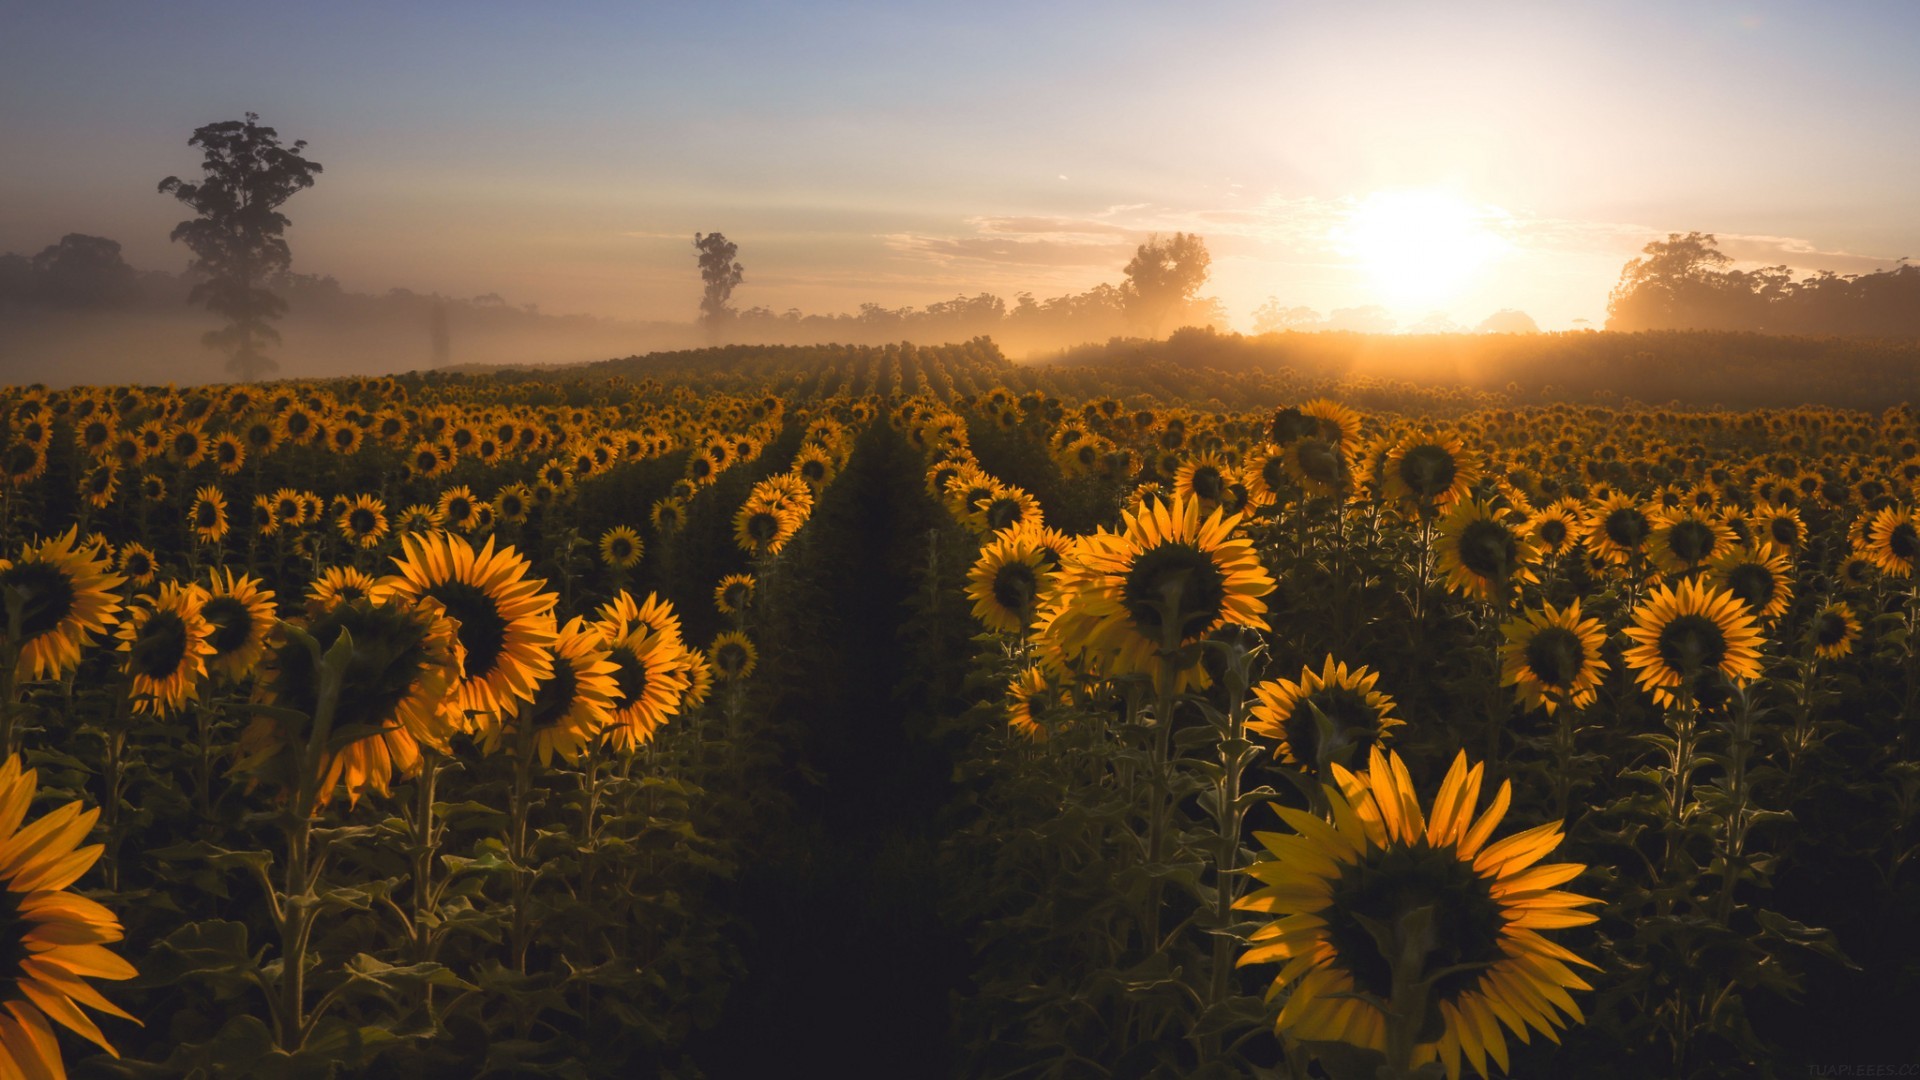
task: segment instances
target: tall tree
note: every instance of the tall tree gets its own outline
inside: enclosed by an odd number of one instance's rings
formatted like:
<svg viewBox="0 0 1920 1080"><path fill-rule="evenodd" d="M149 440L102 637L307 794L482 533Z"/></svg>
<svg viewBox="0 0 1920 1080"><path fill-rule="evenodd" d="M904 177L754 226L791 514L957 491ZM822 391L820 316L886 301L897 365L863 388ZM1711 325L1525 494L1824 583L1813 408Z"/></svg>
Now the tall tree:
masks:
<svg viewBox="0 0 1920 1080"><path fill-rule="evenodd" d="M37 279L37 291L49 305L60 307L96 307L113 305L127 300L134 289L135 271L121 258L121 244L110 239L72 233L33 256L30 266Z"/></svg>
<svg viewBox="0 0 1920 1080"><path fill-rule="evenodd" d="M1208 277L1210 258L1204 239L1197 234L1175 233L1171 238L1163 239L1156 234L1138 247L1133 258L1124 268L1127 280L1123 287L1130 317L1151 336L1157 336L1167 318L1180 312L1191 302Z"/></svg>
<svg viewBox="0 0 1920 1080"><path fill-rule="evenodd" d="M716 334L719 326L733 311L727 306L732 292L743 280L743 266L735 260L738 247L718 232L710 234L696 233L694 241L704 288L700 308L700 321Z"/></svg>
<svg viewBox="0 0 1920 1080"><path fill-rule="evenodd" d="M278 367L263 350L281 337L269 323L285 314L287 303L264 286L289 268L292 255L283 234L290 221L278 208L298 191L312 186L323 166L303 158L304 139L283 147L274 128L258 125L258 114L247 112L244 120L211 124L196 129L188 144L203 148L203 179L191 184L171 175L157 187L194 210L197 216L175 226L170 239L187 244L195 257L189 269L201 277L188 299L229 320L226 327L203 335L205 345L229 352L229 367L243 383L254 381Z"/></svg>

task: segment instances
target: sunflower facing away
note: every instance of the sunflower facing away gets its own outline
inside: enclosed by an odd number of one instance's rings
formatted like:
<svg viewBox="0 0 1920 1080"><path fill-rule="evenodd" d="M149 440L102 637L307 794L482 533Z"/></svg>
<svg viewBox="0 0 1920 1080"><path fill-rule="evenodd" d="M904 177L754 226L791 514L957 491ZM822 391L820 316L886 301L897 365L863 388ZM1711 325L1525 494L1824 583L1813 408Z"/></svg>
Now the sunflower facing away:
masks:
<svg viewBox="0 0 1920 1080"><path fill-rule="evenodd" d="M632 527L622 525L610 529L600 538L599 551L602 559L608 566L621 569L631 568L639 562L644 551L644 545L638 533Z"/></svg>
<svg viewBox="0 0 1920 1080"><path fill-rule="evenodd" d="M1511 785L1504 781L1489 807L1476 817L1485 765L1469 766L1464 751L1455 758L1426 816L1404 763L1375 746L1364 774L1332 766L1337 786L1325 785L1331 823L1301 810L1271 804L1293 833L1255 833L1269 854L1248 871L1263 887L1236 901L1234 907L1277 917L1254 932L1239 964L1283 962L1268 997L1291 988L1275 1030L1305 1042L1339 1042L1385 1054L1389 1051L1390 1005L1425 1008L1414 1020L1409 1059L1387 1063L1402 1072L1436 1060L1456 1079L1464 1059L1480 1076L1490 1076L1488 1060L1507 1068L1506 1030L1528 1042L1531 1028L1556 1042L1565 1017L1583 1019L1568 989L1591 989L1568 965L1596 966L1542 936L1542 931L1590 924L1597 916L1577 909L1600 901L1556 889L1584 871L1582 864L1536 864L1562 841L1560 822L1550 822L1488 844L1511 801ZM1430 988L1410 1001L1393 1002L1395 987L1425 980ZM1394 970L1417 956L1418 972ZM1411 935L1427 927L1425 947Z"/></svg>
<svg viewBox="0 0 1920 1080"><path fill-rule="evenodd" d="M1605 633L1598 619L1582 619L1578 597L1558 610L1550 602L1538 610L1530 610L1503 625L1501 686L1514 685L1517 700L1528 708L1542 708L1551 716L1562 704L1582 709L1593 701L1606 670L1602 655Z"/></svg>
<svg viewBox="0 0 1920 1080"><path fill-rule="evenodd" d="M534 697L537 685L552 676L556 594L544 590L545 581L526 577L531 565L510 546L496 551L491 537L478 552L463 538L442 532L401 538L405 556L394 559L398 573L382 582L385 589L411 600L427 595L438 601L456 624L463 657L462 675L454 692L460 713L509 715Z"/></svg>
<svg viewBox="0 0 1920 1080"><path fill-rule="evenodd" d="M110 1003L84 980L91 978L123 980L136 976L136 969L105 947L123 939L121 923L105 906L66 890L95 864L104 845L79 846L96 823L98 809L82 810L80 801L68 803L22 826L37 789L37 771L23 770L17 753L0 765L0 880L0 987L4 987L4 1010L0 1010L0 1074L9 1077L65 1077L64 1063L50 1019L118 1058L118 1053L79 1004L129 1021L134 1018Z"/></svg>
<svg viewBox="0 0 1920 1080"><path fill-rule="evenodd" d="M749 574L729 574L720 580L714 591L716 609L722 614L743 614L752 604L756 586L755 578Z"/></svg>
<svg viewBox="0 0 1920 1080"><path fill-rule="evenodd" d="M1275 740L1275 758L1317 775L1329 764L1353 761L1354 755L1385 740L1390 730L1405 723L1391 715L1395 704L1390 696L1375 689L1379 676L1364 666L1351 668L1328 655L1320 672L1304 667L1299 680L1268 680L1251 687L1257 702L1251 707L1247 731Z"/></svg>
<svg viewBox="0 0 1920 1080"><path fill-rule="evenodd" d="M706 651L716 675L723 680L736 681L744 679L751 675L757 663L757 650L750 638L742 632L728 631L717 636Z"/></svg>
<svg viewBox="0 0 1920 1080"><path fill-rule="evenodd" d="M1034 742L1046 742L1050 736L1052 724L1058 722L1049 718L1049 714L1058 710L1061 693L1051 685L1042 667L1034 665L1026 668L1011 680L1006 691L1006 706L1009 728L1012 732Z"/></svg>
<svg viewBox="0 0 1920 1080"><path fill-rule="evenodd" d="M111 572L111 561L98 551L80 545L77 526L37 545L23 545L17 560L0 560L0 643L19 650L15 676L18 680L57 679L79 664L81 651L98 634L105 634L117 621L122 602L111 591L126 580ZM9 639L14 603L18 603L18 640Z"/></svg>
<svg viewBox="0 0 1920 1080"><path fill-rule="evenodd" d="M1637 673L1637 680L1662 707L1674 704L1676 691L1685 687L1695 689L1700 676L1715 672L1738 684L1761 674L1759 647L1762 641L1753 613L1733 592L1712 587L1696 579L1688 579L1675 590L1663 585L1655 589L1634 612L1634 625L1623 631L1636 644L1624 654L1628 667Z"/></svg>

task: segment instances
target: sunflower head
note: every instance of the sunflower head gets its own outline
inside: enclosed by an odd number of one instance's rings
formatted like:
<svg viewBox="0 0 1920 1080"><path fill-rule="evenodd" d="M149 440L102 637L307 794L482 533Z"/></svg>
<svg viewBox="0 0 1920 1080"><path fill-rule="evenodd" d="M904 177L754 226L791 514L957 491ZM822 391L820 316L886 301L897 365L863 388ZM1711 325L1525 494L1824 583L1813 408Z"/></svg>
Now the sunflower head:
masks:
<svg viewBox="0 0 1920 1080"><path fill-rule="evenodd" d="M1823 659L1840 659L1850 654L1861 632L1861 623L1852 608L1844 602L1833 602L1823 606L1814 616L1808 629L1816 656Z"/></svg>
<svg viewBox="0 0 1920 1080"><path fill-rule="evenodd" d="M457 628L463 666L456 692L458 711L480 717L490 714L508 716L533 698L536 686L550 677L553 669L554 609L558 597L544 588L546 582L526 576L532 566L511 547L496 550L491 538L477 551L463 538L443 532L422 536L411 535L401 538L405 555L395 559L397 573L383 582L383 589L410 600L429 596L439 603Z"/></svg>
<svg viewBox="0 0 1920 1080"><path fill-rule="evenodd" d="M650 741L659 728L682 709L691 683L691 658L677 634L652 633L643 628L634 628L618 639L611 639L607 657L615 689L608 705L608 719L605 729L607 742L617 750L631 750Z"/></svg>
<svg viewBox="0 0 1920 1080"><path fill-rule="evenodd" d="M717 636L707 650L708 660L718 678L731 682L743 680L751 675L757 664L757 649L748 635L738 631L728 631Z"/></svg>
<svg viewBox="0 0 1920 1080"><path fill-rule="evenodd" d="M112 591L127 579L111 573L111 557L80 542L76 525L60 536L22 547L18 558L0 563L0 645L18 652L14 676L20 681L61 677L79 663L82 648L116 624L122 604Z"/></svg>
<svg viewBox="0 0 1920 1080"><path fill-rule="evenodd" d="M167 582L151 597L141 597L118 630L119 651L126 654L125 669L130 678L135 711L150 712L163 717L184 707L188 701L197 700L199 688L207 675L207 663L215 651L209 639L213 631L203 612L207 595L199 586Z"/></svg>
<svg viewBox="0 0 1920 1080"><path fill-rule="evenodd" d="M1540 556L1527 531L1512 524L1489 504L1474 498L1457 502L1440 526L1439 565L1450 590L1481 600L1505 603L1519 584L1538 580L1531 569Z"/></svg>
<svg viewBox="0 0 1920 1080"><path fill-rule="evenodd" d="M480 742L488 754L509 747L516 753L531 753L545 767L556 753L569 762L576 761L608 724L619 687L614 676L619 668L608 659L610 651L599 630L578 616L560 628L554 641L552 675L538 686L530 703L511 716L491 715L479 729Z"/></svg>
<svg viewBox="0 0 1920 1080"><path fill-rule="evenodd" d="M755 594L756 582L751 574L731 574L722 578L715 588L714 597L717 610L723 614L742 614L751 606Z"/></svg>
<svg viewBox="0 0 1920 1080"><path fill-rule="evenodd" d="M1592 703L1606 670L1602 654L1605 633L1598 619L1582 619L1578 598L1562 610L1546 603L1541 609L1527 611L1502 627L1504 642L1501 648L1502 684L1515 686L1517 701L1529 708L1542 708L1550 715L1565 704L1580 709Z"/></svg>
<svg viewBox="0 0 1920 1080"><path fill-rule="evenodd" d="M1379 676L1362 665L1352 669L1328 656L1320 672L1304 667L1298 680L1268 680L1252 687L1256 702L1251 709L1248 730L1275 741L1274 756L1307 772L1325 776L1330 765L1352 763L1359 753L1386 739L1391 729L1404 723L1392 715L1394 700L1375 688Z"/></svg>
<svg viewBox="0 0 1920 1080"><path fill-rule="evenodd" d="M639 562L644 551L644 546L638 533L629 526L622 525L610 529L600 538L599 551L603 560L608 566L620 569L629 569Z"/></svg>
<svg viewBox="0 0 1920 1080"><path fill-rule="evenodd" d="M1753 612L1733 593L1694 578L1682 582L1677 590L1662 586L1655 589L1634 613L1634 625L1624 631L1635 644L1624 654L1627 665L1637 673L1637 680L1663 706L1673 704L1680 691L1696 695L1703 685L1710 687L1722 679L1737 684L1758 676L1761 670L1759 650L1761 639Z"/></svg>
<svg viewBox="0 0 1920 1080"><path fill-rule="evenodd" d="M260 661L277 620L273 603L275 592L264 588L261 579L216 568L212 572L202 613L212 629L207 640L214 650L207 662L211 671L234 681L243 680Z"/></svg>

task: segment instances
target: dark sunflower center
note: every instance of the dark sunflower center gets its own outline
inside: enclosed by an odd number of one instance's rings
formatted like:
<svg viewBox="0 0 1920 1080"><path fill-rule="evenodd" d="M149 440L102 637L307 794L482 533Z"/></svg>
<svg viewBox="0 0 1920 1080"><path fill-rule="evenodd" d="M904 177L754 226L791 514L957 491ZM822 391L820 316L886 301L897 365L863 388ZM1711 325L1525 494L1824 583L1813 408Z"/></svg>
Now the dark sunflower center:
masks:
<svg viewBox="0 0 1920 1080"><path fill-rule="evenodd" d="M428 658L425 627L400 608L389 606L374 607L363 602L341 602L314 623L309 631L325 652L334 645L343 629L352 635L353 653L347 667L335 713L336 725L348 723L388 724L425 669ZM309 651L295 642L281 646L276 656L273 687L277 704L313 715L318 705L317 673Z"/></svg>
<svg viewBox="0 0 1920 1080"><path fill-rule="evenodd" d="M1727 578L1727 587L1739 598L1757 611L1772 603L1776 586L1775 576L1769 568L1759 563L1741 563L1732 569Z"/></svg>
<svg viewBox="0 0 1920 1080"><path fill-rule="evenodd" d="M254 626L252 613L245 604L233 596L223 595L210 598L203 607L203 614L213 629L207 641L215 648L217 656L224 657L245 645L252 635Z"/></svg>
<svg viewBox="0 0 1920 1080"><path fill-rule="evenodd" d="M175 673L180 667L188 647L188 629L181 615L171 611L160 611L152 615L141 628L130 649L130 667L136 673L155 680L162 680Z"/></svg>
<svg viewBox="0 0 1920 1080"><path fill-rule="evenodd" d="M1887 545L1890 552L1898 559L1910 562L1920 558L1920 533L1912 523L1904 522L1895 526L1888 535Z"/></svg>
<svg viewBox="0 0 1920 1080"><path fill-rule="evenodd" d="M1622 507L1609 513L1604 522L1604 530L1609 540L1625 548L1637 548L1645 541L1650 531L1646 516L1638 508Z"/></svg>
<svg viewBox="0 0 1920 1080"><path fill-rule="evenodd" d="M525 511L525 502L517 495L509 495L501 497L500 510L502 514L508 517L517 517Z"/></svg>
<svg viewBox="0 0 1920 1080"><path fill-rule="evenodd" d="M721 645L714 655L714 665L729 675L737 674L744 669L749 658L745 647L736 642L729 641Z"/></svg>
<svg viewBox="0 0 1920 1080"><path fill-rule="evenodd" d="M1278 456L1266 459L1261 468L1261 477L1269 490L1279 490L1285 486L1287 475L1285 467L1285 460Z"/></svg>
<svg viewBox="0 0 1920 1080"><path fill-rule="evenodd" d="M173 448L180 457L190 457L198 453L200 449L200 441L197 435L184 431L176 434L173 440Z"/></svg>
<svg viewBox="0 0 1920 1080"><path fill-rule="evenodd" d="M363 507L357 507L348 514L349 529L356 534L365 535L374 531L377 523L376 515L371 509Z"/></svg>
<svg viewBox="0 0 1920 1080"><path fill-rule="evenodd" d="M1569 532L1567 524L1564 520L1557 518L1548 518L1541 521L1536 528L1536 535L1549 546L1557 549L1567 540Z"/></svg>
<svg viewBox="0 0 1920 1080"><path fill-rule="evenodd" d="M1562 690L1571 689L1587 659L1586 649L1579 636L1571 630L1564 627L1549 627L1536 632L1524 647L1524 654L1528 668L1537 680L1548 686Z"/></svg>
<svg viewBox="0 0 1920 1080"><path fill-rule="evenodd" d="M1789 546L1796 544L1799 538L1799 529L1792 517L1775 517L1769 522L1768 531L1774 541Z"/></svg>
<svg viewBox="0 0 1920 1080"><path fill-rule="evenodd" d="M1303 474L1313 481L1325 485L1336 485L1342 478L1345 468L1344 460L1331 443L1318 439L1303 439L1294 449L1294 459ZM1445 490L1445 484L1439 490Z"/></svg>
<svg viewBox="0 0 1920 1080"><path fill-rule="evenodd" d="M309 430L311 426L311 419L304 414L296 412L286 417L286 428L289 433L297 436Z"/></svg>
<svg viewBox="0 0 1920 1080"><path fill-rule="evenodd" d="M194 513L195 525L206 530L217 526L219 519L219 507L210 501L202 501L197 504Z"/></svg>
<svg viewBox="0 0 1920 1080"><path fill-rule="evenodd" d="M631 541L622 536L613 538L609 546L612 557L615 561L624 562L631 558L633 551L633 546Z"/></svg>
<svg viewBox="0 0 1920 1080"><path fill-rule="evenodd" d="M1191 480L1191 487L1196 495L1209 501L1219 502L1225 487L1225 482L1218 469L1211 465L1202 465L1195 468Z"/></svg>
<svg viewBox="0 0 1920 1080"><path fill-rule="evenodd" d="M1699 563L1712 554L1717 539L1713 530L1705 523L1691 519L1683 519L1673 525L1668 536L1668 546L1673 555L1687 563Z"/></svg>
<svg viewBox="0 0 1920 1080"><path fill-rule="evenodd" d="M495 600L477 586L459 582L450 582L435 586L427 593L442 604L450 617L458 621L457 636L466 654L463 676L468 679L483 679L492 673L506 649L507 620L503 617Z"/></svg>
<svg viewBox="0 0 1920 1080"><path fill-rule="evenodd" d="M1499 940L1504 921L1500 904L1492 896L1490 884L1450 848L1434 848L1421 844L1371 852L1359 863L1345 865L1334 883L1330 905L1322 914L1328 921L1327 934L1336 952L1336 963L1352 976L1358 989L1385 999L1392 996L1392 959L1384 954L1361 918L1393 930L1405 915L1422 907L1432 908L1432 946L1421 975L1463 965L1477 965L1438 976L1433 985L1435 1003L1449 1001L1479 983L1484 967L1502 958Z"/></svg>
<svg viewBox="0 0 1920 1080"><path fill-rule="evenodd" d="M996 531L1009 527L1019 522L1024 516L1021 502L1013 497L995 497L986 508L985 515L989 528Z"/></svg>
<svg viewBox="0 0 1920 1080"><path fill-rule="evenodd" d="M1397 467L1397 474L1404 485L1418 498L1431 500L1449 489L1458 473L1458 465L1452 454L1443 447L1431 444L1421 444L1410 449L1402 458Z"/></svg>
<svg viewBox="0 0 1920 1080"><path fill-rule="evenodd" d="M17 590L21 597L21 640L23 644L55 629L72 613L77 598L74 580L59 567L45 562L24 562L0 571L0 597L5 597L8 590ZM6 630L5 622L0 622L0 634ZM0 618L7 614L0 610Z"/></svg>
<svg viewBox="0 0 1920 1080"><path fill-rule="evenodd" d="M1024 561L1012 561L1004 564L997 569L991 585L991 593L996 604L1007 611L1023 614L1027 612L1038 591L1038 578L1032 566Z"/></svg>
<svg viewBox="0 0 1920 1080"><path fill-rule="evenodd" d="M1182 641L1204 632L1223 614L1226 579L1209 554L1185 542L1164 542L1135 558L1122 586L1122 603L1136 625L1156 638L1162 630L1162 607L1170 602Z"/></svg>
<svg viewBox="0 0 1920 1080"><path fill-rule="evenodd" d="M1322 688L1299 700L1283 724L1288 747L1296 760L1309 769L1317 768L1323 757L1328 761L1340 760L1349 746L1363 750L1378 740L1380 732L1380 714L1360 690L1344 686ZM1329 721L1330 735L1323 749L1319 720L1315 709Z"/></svg>
<svg viewBox="0 0 1920 1080"><path fill-rule="evenodd" d="M1306 416L1297 407L1288 407L1277 410L1270 426L1270 438L1275 443L1283 446L1313 433L1318 425L1314 418Z"/></svg>
<svg viewBox="0 0 1920 1080"><path fill-rule="evenodd" d="M1456 549L1463 566L1480 578L1496 581L1504 581L1511 571L1517 552L1515 538L1509 529L1497 522L1483 519L1469 521L1462 530Z"/></svg>
<svg viewBox="0 0 1920 1080"><path fill-rule="evenodd" d="M275 506L275 516L281 520L286 521L295 520L302 516L302 508L298 501L291 499L280 499Z"/></svg>
<svg viewBox="0 0 1920 1080"><path fill-rule="evenodd" d="M724 596L728 606L737 610L744 609L751 601L752 591L751 586L736 582L727 587Z"/></svg>
<svg viewBox="0 0 1920 1080"><path fill-rule="evenodd" d="M1823 646L1832 646L1844 640L1848 631L1846 620L1838 612L1822 611L1815 617L1814 632L1817 644Z"/></svg>
<svg viewBox="0 0 1920 1080"><path fill-rule="evenodd" d="M611 676L616 687L612 709L616 712L627 708L641 699L647 689L647 673L644 665L630 647L622 645L614 648L607 659L615 668Z"/></svg>
<svg viewBox="0 0 1920 1080"><path fill-rule="evenodd" d="M530 722L536 725L548 725L556 723L575 706L579 689L579 680L572 663L559 658L555 663L553 677L541 684L537 690L529 711Z"/></svg>
<svg viewBox="0 0 1920 1080"><path fill-rule="evenodd" d="M145 553L135 552L125 556L122 568L127 574L137 578L148 576L153 572L153 562Z"/></svg>
<svg viewBox="0 0 1920 1080"><path fill-rule="evenodd" d="M1659 655L1667 667L1685 676L1690 676L1703 670L1717 669L1726 656L1727 640L1720 625L1707 615L1690 613L1676 616L1661 630L1657 643Z"/></svg>
<svg viewBox="0 0 1920 1080"><path fill-rule="evenodd" d="M436 469L439 463L438 455L429 450L423 450L416 454L415 463L416 468L424 472L430 472Z"/></svg>
<svg viewBox="0 0 1920 1080"><path fill-rule="evenodd" d="M810 482L816 483L825 478L825 463L817 459L809 459L803 462L800 470L802 477Z"/></svg>
<svg viewBox="0 0 1920 1080"><path fill-rule="evenodd" d="M472 503L464 497L457 497L449 501L444 515L447 521L451 524L463 523L472 517L474 508Z"/></svg>
<svg viewBox="0 0 1920 1080"><path fill-rule="evenodd" d="M755 511L747 520L745 532L755 543L764 545L771 542L780 532L780 519L770 511Z"/></svg>

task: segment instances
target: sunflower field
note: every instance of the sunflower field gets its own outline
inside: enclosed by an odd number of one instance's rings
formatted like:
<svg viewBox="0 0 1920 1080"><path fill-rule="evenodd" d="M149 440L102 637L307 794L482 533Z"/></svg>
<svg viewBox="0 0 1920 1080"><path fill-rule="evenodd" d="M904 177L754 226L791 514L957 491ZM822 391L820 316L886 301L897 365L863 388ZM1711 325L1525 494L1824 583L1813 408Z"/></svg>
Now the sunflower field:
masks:
<svg viewBox="0 0 1920 1080"><path fill-rule="evenodd" d="M1920 1041L1887 1010L1920 997L1920 652L1920 414L1807 407L1736 412L1171 364L1015 366L985 339L952 346L724 348L570 368L218 387L0 388L0 1076L736 1076L1223 1077L1762 1076L1920 1061Z"/></svg>

